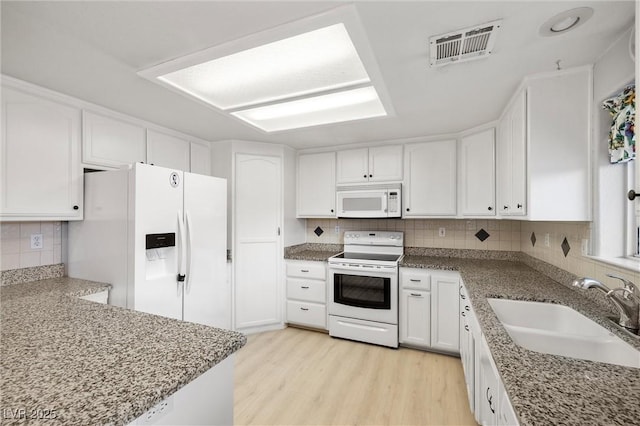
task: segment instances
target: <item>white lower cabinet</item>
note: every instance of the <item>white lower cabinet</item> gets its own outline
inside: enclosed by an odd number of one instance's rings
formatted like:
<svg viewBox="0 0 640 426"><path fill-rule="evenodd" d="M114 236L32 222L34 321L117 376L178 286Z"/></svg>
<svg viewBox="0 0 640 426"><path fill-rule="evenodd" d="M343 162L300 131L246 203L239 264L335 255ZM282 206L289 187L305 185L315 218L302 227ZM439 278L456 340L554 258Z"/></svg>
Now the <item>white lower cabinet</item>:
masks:
<svg viewBox="0 0 640 426"><path fill-rule="evenodd" d="M286 293L287 297L286 308L286 319L287 323L322 329L327 329L327 319L326 300L327 296L326 269L326 262L287 260L286 265Z"/></svg>
<svg viewBox="0 0 640 426"><path fill-rule="evenodd" d="M412 268L400 268L399 343L420 348L437 350L457 354L459 350L459 329L458 308L459 274L455 272Z"/></svg>
<svg viewBox="0 0 640 426"><path fill-rule="evenodd" d="M498 425L503 426L512 426L520 424L512 407L504 387L482 331L473 311L466 289L463 283L459 286L460 308L460 354L468 393L470 408L479 424L486 426Z"/></svg>

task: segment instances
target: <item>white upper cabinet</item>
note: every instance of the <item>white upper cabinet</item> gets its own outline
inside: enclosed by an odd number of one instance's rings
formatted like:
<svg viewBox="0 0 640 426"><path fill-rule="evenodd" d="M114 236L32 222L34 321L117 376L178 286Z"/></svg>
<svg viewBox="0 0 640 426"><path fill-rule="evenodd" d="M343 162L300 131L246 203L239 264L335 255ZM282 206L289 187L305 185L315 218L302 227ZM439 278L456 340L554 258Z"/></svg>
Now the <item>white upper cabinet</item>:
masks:
<svg viewBox="0 0 640 426"><path fill-rule="evenodd" d="M377 182L402 181L402 159L403 149L402 145L393 145L391 146L380 146L368 148L345 150L337 152L337 169L336 184L353 184L371 182Z"/></svg>
<svg viewBox="0 0 640 426"><path fill-rule="evenodd" d="M149 129L147 132L147 163L158 166L185 171L190 171L190 143L182 139Z"/></svg>
<svg viewBox="0 0 640 426"><path fill-rule="evenodd" d="M391 146L381 146L369 148L368 158L369 172L369 182L401 181L403 178L402 168L403 164L403 145L393 145Z"/></svg>
<svg viewBox="0 0 640 426"><path fill-rule="evenodd" d="M462 137L460 144L460 179L459 186L461 198L460 208L462 216L495 216L495 150L494 129L492 128L480 132Z"/></svg>
<svg viewBox="0 0 640 426"><path fill-rule="evenodd" d="M211 175L211 155L209 146L191 142L190 147L190 171L194 173L206 175Z"/></svg>
<svg viewBox="0 0 640 426"><path fill-rule="evenodd" d="M498 126L498 212L504 216L518 215L530 220L581 221L591 221L590 180L590 122L592 98L592 72L590 67L580 67L526 78L523 89L518 92L503 114Z"/></svg>
<svg viewBox="0 0 640 426"><path fill-rule="evenodd" d="M80 160L81 110L5 87L3 87L2 100L2 144L0 152L1 182L2 189L0 219L4 221L15 220L81 220L83 215L82 204L83 178Z"/></svg>
<svg viewBox="0 0 640 426"><path fill-rule="evenodd" d="M368 182L369 178L368 159L368 148L364 148L362 149L355 149L340 151L337 152L337 169L336 184L346 184L363 183Z"/></svg>
<svg viewBox="0 0 640 426"><path fill-rule="evenodd" d="M82 158L84 164L108 167L117 167L138 162L146 162L146 131L144 127L113 118L87 111L83 111L83 149Z"/></svg>
<svg viewBox="0 0 640 426"><path fill-rule="evenodd" d="M335 217L336 189L335 184L336 156L335 152L324 152L326 153L301 154L298 156L297 179L297 217Z"/></svg>
<svg viewBox="0 0 640 426"><path fill-rule="evenodd" d="M456 216L456 186L457 178L456 165L457 161L456 154L456 140L446 140L406 145L404 158L405 162L404 172L405 176L403 192L404 196L403 217L452 216Z"/></svg>
<svg viewBox="0 0 640 426"><path fill-rule="evenodd" d="M506 110L498 126L498 165L497 169L499 182L499 200L498 207L501 215L525 215L527 210L526 196L527 192L527 173L526 150L527 141L526 136L527 115L526 110L526 91L522 90L517 95Z"/></svg>

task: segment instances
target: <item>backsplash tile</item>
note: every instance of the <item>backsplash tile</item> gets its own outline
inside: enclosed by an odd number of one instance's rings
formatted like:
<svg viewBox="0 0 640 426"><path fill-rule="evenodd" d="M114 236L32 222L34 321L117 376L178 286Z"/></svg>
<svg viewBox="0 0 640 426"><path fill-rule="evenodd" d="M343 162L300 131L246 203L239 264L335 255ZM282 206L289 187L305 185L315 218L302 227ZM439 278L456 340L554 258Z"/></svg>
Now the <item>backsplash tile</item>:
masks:
<svg viewBox="0 0 640 426"><path fill-rule="evenodd" d="M0 223L0 271L4 271L22 268L27 268L48 265L53 265L61 263L63 250L62 243L62 222L56 221L48 222L6 222ZM43 247L39 249L31 249L31 234L41 234L43 239Z"/></svg>
<svg viewBox="0 0 640 426"><path fill-rule="evenodd" d="M343 236L345 231L369 230L390 231L404 231L405 247L416 247L485 250L520 251L521 244L520 231L520 223L516 221L503 221L482 219L348 219L307 219L306 231L307 237L306 241L310 243L337 244L343 244ZM489 235L484 241L480 241L475 235L482 229ZM317 236L313 231L318 227L322 228L325 232ZM439 237L439 228L445 228L445 237ZM334 232L338 226L338 233Z"/></svg>

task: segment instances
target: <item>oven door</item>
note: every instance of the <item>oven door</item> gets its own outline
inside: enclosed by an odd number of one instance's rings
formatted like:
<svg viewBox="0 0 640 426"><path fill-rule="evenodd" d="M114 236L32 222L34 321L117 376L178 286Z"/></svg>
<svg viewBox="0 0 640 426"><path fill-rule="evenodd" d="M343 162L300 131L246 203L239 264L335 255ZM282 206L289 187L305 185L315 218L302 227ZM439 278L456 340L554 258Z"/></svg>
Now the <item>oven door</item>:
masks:
<svg viewBox="0 0 640 426"><path fill-rule="evenodd" d="M398 323L397 307L398 303L398 281L397 267L375 266L359 266L337 265L331 264L329 270L329 314L337 316L394 324Z"/></svg>
<svg viewBox="0 0 640 426"><path fill-rule="evenodd" d="M356 191L337 191L337 217L346 218L384 218L389 216L387 203L388 201L388 190L358 190Z"/></svg>

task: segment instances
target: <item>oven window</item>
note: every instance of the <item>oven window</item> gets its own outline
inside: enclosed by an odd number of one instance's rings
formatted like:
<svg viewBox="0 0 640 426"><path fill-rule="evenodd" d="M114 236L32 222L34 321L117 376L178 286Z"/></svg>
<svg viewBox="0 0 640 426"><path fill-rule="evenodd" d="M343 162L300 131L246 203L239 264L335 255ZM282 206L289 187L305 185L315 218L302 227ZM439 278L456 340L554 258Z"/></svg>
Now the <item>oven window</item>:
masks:
<svg viewBox="0 0 640 426"><path fill-rule="evenodd" d="M391 303L390 290L391 278L385 278L340 274L334 274L334 302L346 305L365 308L378 309L390 309Z"/></svg>

